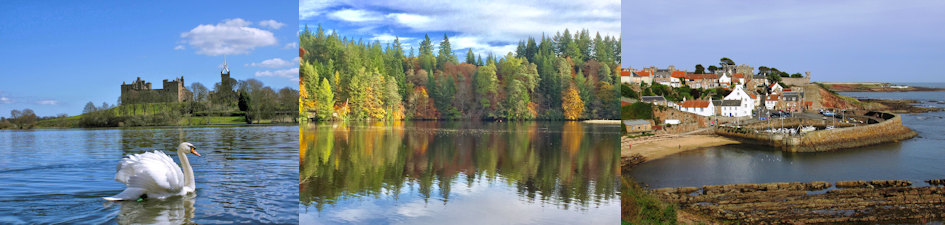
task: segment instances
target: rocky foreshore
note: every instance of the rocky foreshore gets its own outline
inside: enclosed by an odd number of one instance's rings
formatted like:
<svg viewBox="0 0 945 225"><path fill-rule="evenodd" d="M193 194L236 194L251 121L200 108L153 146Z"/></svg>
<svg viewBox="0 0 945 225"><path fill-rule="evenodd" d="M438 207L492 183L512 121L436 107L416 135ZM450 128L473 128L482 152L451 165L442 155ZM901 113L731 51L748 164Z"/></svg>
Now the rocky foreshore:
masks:
<svg viewBox="0 0 945 225"><path fill-rule="evenodd" d="M882 106L878 109L894 113L921 113L941 111L945 110L945 108L939 107L926 107L919 105L921 102L916 100L912 100L904 99L906 100L892 99L880 99L862 98L858 98L859 101L869 103L874 103ZM932 103L936 103L942 106L942 102L929 102Z"/></svg>
<svg viewBox="0 0 945 225"><path fill-rule="evenodd" d="M945 220L945 187L934 186L912 187L912 182L901 180L878 180L874 181L836 181L836 189L827 190L823 193L815 193L829 188L833 185L827 181L753 184L709 185L701 187L664 188L651 190L661 200L678 204L684 210L700 214L722 221L728 221L752 224L824 224L847 223L923 223ZM930 184L945 184L945 178L925 181Z"/></svg>

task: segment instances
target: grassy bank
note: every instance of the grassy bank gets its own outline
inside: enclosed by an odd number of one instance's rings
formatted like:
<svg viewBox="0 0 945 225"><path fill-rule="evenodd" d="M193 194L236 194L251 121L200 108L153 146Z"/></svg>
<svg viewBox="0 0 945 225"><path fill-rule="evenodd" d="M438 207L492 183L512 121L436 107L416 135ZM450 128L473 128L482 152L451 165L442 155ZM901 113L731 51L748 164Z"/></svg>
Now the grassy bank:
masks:
<svg viewBox="0 0 945 225"><path fill-rule="evenodd" d="M622 177L621 180L623 190L621 194L621 224L677 224L676 208L671 204L665 203L661 201L654 196L648 193L633 180L627 177Z"/></svg>
<svg viewBox="0 0 945 225"><path fill-rule="evenodd" d="M245 120L246 120L244 116L207 116L203 117L189 117L183 121L181 125L218 125L241 124L246 124Z"/></svg>

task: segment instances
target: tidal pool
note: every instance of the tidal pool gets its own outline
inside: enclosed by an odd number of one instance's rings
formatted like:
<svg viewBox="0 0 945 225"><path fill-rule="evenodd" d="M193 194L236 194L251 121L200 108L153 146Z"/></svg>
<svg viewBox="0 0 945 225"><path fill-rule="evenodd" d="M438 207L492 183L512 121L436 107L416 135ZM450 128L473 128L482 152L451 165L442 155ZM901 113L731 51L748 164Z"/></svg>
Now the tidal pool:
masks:
<svg viewBox="0 0 945 225"><path fill-rule="evenodd" d="M0 130L0 224L14 224L87 223L91 224L114 223L124 224L187 223L298 223L298 168L297 155L298 139L297 126L212 126L180 128L82 129ZM163 200L149 199L142 201L107 202L101 198L121 192L126 186L114 180L117 164L124 155L156 150L163 150L179 164L175 150L178 144L186 141L194 144L203 157L188 155L194 170L197 192L188 196L174 197Z"/></svg>
<svg viewBox="0 0 945 225"><path fill-rule="evenodd" d="M405 122L375 122L314 124L300 128L299 218L302 224L619 224L619 125L599 125L574 122L459 122L409 121Z"/></svg>

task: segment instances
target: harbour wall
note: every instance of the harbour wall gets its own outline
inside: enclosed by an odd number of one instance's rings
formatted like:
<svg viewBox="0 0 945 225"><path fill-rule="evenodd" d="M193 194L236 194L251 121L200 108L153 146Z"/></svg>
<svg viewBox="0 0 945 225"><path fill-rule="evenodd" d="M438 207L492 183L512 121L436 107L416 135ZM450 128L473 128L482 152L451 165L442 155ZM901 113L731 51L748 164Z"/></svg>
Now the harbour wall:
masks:
<svg viewBox="0 0 945 225"><path fill-rule="evenodd" d="M788 134L774 134L759 132L758 129L720 127L716 130L716 134L737 139L744 143L759 144L773 146L788 152L809 152L828 151L847 148L852 148L884 143L901 141L915 137L917 133L902 125L901 119L899 115L888 113L879 113L883 117L888 119L879 123L866 125L814 131L803 134L792 135ZM798 121L790 123L799 125L805 123Z"/></svg>

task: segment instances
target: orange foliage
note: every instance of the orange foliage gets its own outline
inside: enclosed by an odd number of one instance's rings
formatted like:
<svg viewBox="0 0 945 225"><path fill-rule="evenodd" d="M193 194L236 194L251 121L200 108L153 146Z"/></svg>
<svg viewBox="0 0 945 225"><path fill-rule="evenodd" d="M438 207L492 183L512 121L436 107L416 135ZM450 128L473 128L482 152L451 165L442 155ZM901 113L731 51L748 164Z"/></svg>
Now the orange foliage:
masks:
<svg viewBox="0 0 945 225"><path fill-rule="evenodd" d="M426 89L422 86L417 86L419 87L415 87L412 95L410 99L412 101L411 103L414 107L413 118L418 119L434 119L438 118L438 112L434 105L433 100L429 97Z"/></svg>

